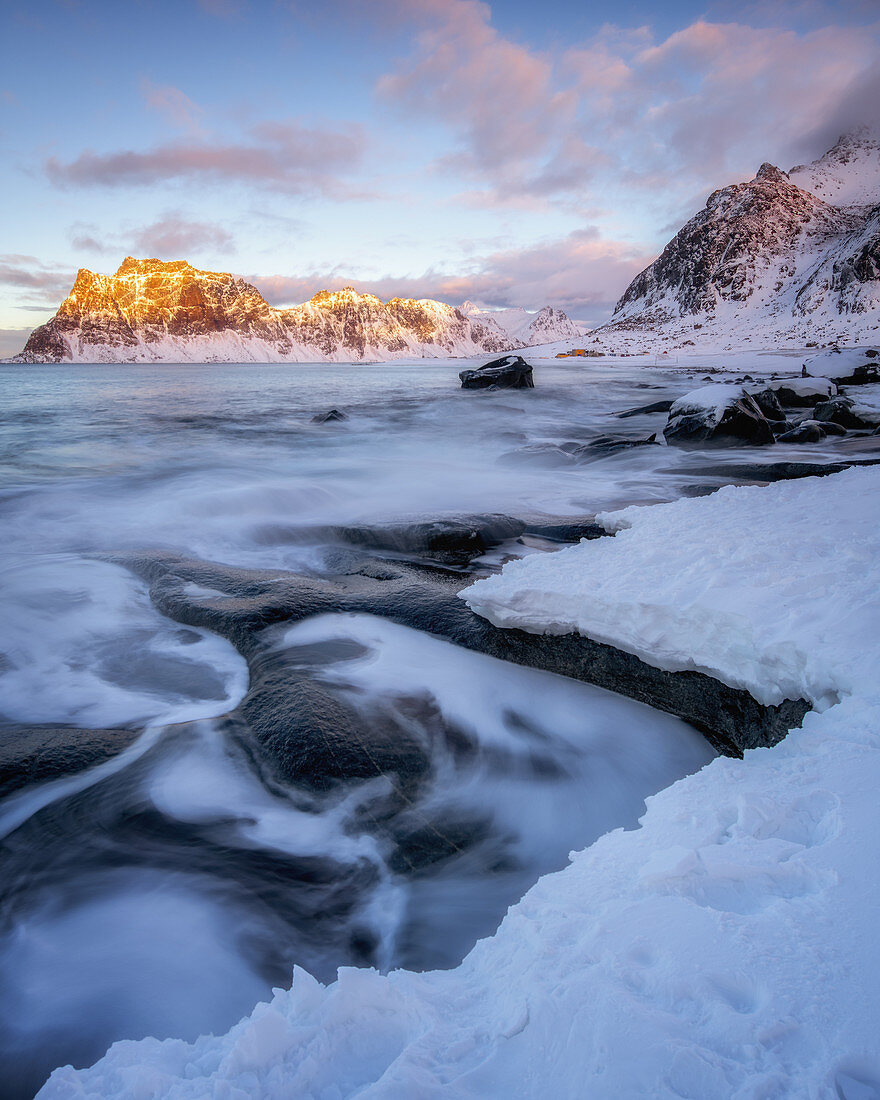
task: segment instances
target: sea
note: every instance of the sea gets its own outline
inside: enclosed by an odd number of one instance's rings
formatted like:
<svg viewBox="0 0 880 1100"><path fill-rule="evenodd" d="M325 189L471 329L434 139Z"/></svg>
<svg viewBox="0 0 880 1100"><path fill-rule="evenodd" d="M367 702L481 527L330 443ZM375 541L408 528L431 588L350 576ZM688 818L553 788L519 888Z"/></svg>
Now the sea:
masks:
<svg viewBox="0 0 880 1100"><path fill-rule="evenodd" d="M152 603L146 581L125 565L126 555L162 551L228 566L320 578L338 571L338 546L328 545L328 529L492 513L570 518L712 491L764 457L751 449L686 450L662 445L666 413L620 414L747 371L800 368L780 359L738 361L722 376L708 358L672 365L622 359L541 362L533 390L464 391L455 361L398 361L381 365L0 365L0 1059L7 1098L31 1097L58 1064L89 1065L119 1039L182 1037L224 1031L302 967L327 983L341 966L425 969L454 967L541 875L565 867L569 855L613 828L637 828L646 797L704 765L714 753L699 734L676 718L599 688L461 649L442 637L367 614L325 613L274 633L272 645L303 653L300 670L369 723L401 723L424 748L431 766L417 788L400 793L401 828L412 838L437 829L460 839L439 856L403 864L366 807L393 794L394 775L331 785L325 790L278 781L223 723L248 692L249 664L225 637L168 619ZM773 460L832 461L858 454L859 441L835 439L810 447L771 448ZM499 569L507 558L556 550L548 540L522 538L502 545L468 567L477 576ZM622 449L596 448L596 459L578 464L557 445L599 439L642 441L656 441ZM41 772L40 759L54 744L65 746L66 773ZM115 747L98 761L77 762L77 746L98 740ZM320 421L333 408L346 419Z"/></svg>

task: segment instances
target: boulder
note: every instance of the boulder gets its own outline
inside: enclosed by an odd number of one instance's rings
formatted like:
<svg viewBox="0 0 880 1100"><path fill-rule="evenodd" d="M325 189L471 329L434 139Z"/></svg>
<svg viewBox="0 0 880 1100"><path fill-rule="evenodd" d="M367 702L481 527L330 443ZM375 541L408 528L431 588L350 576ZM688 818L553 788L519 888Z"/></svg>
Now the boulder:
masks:
<svg viewBox="0 0 880 1100"><path fill-rule="evenodd" d="M814 412L814 420L821 422L831 422L847 429L873 429L877 421L868 420L860 414L863 410L857 409L854 401L850 398L843 396L838 396L830 400L817 405Z"/></svg>
<svg viewBox="0 0 880 1100"><path fill-rule="evenodd" d="M777 436L777 441L785 443L813 443L820 442L826 438L826 433L822 425L814 420L806 420L789 431Z"/></svg>
<svg viewBox="0 0 880 1100"><path fill-rule="evenodd" d="M880 381L880 350L874 347L864 348L832 348L805 361L803 368L807 376L828 378L839 384L859 384Z"/></svg>
<svg viewBox="0 0 880 1100"><path fill-rule="evenodd" d="M781 405L793 408L811 408L820 402L827 400L837 394L837 385L828 378L806 378L800 377L774 380L769 383L769 388L773 390Z"/></svg>
<svg viewBox="0 0 880 1100"><path fill-rule="evenodd" d="M479 368L460 372L459 376L462 389L515 388L534 388L533 369L520 355L508 355L485 364Z"/></svg>
<svg viewBox="0 0 880 1100"><path fill-rule="evenodd" d="M671 407L664 435L668 443L680 446L729 445L763 445L775 442L772 426L752 396L741 386L734 384L714 384L693 391L676 400Z"/></svg>
<svg viewBox="0 0 880 1100"><path fill-rule="evenodd" d="M776 392L768 386L757 390L751 388L748 392L766 418L771 421L785 421L785 413Z"/></svg>

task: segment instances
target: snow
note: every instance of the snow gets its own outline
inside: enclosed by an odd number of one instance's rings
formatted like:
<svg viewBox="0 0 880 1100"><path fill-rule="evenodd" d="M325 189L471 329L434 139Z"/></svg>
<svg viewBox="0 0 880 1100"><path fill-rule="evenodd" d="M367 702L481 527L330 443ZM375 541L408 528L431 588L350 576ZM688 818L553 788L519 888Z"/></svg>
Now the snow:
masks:
<svg viewBox="0 0 880 1100"><path fill-rule="evenodd" d="M806 359L804 366L810 376L821 376L831 379L848 378L859 366L873 366L875 371L880 375L880 350L875 347L850 347L841 349L833 348ZM872 351L873 355L865 354Z"/></svg>
<svg viewBox="0 0 880 1100"><path fill-rule="evenodd" d="M880 648L880 470L861 468L827 478L722 490L711 496L603 516L617 536L507 565L500 576L479 581L463 596L491 619L549 634L578 629L631 648L660 667L699 667L768 699L795 691L818 705L782 743L736 760L721 758L650 799L639 830L611 832L573 858L569 868L543 878L456 970L423 974L347 969L327 988L297 969L291 991L281 990L222 1037L117 1043L94 1068L57 1070L40 1093L41 1100L136 1097L242 1100L290 1097L414 1097L713 1098L809 1097L813 1100L859 1100L880 1095L876 1021L880 1017L876 797L880 776L880 691L876 671Z"/></svg>
<svg viewBox="0 0 880 1100"><path fill-rule="evenodd" d="M767 385L775 391L782 389L788 390L802 397L816 396L831 397L837 393L837 385L829 379L821 377L812 377L808 378L797 377L793 378L784 378L770 381ZM763 383L760 387L750 387L751 391L758 392L759 388L767 388Z"/></svg>
<svg viewBox="0 0 880 1100"><path fill-rule="evenodd" d="M670 409L670 418L693 413L708 413L713 424L717 424L728 407L745 396L745 390L741 384L727 383L719 383L706 386L690 392L675 400Z"/></svg>

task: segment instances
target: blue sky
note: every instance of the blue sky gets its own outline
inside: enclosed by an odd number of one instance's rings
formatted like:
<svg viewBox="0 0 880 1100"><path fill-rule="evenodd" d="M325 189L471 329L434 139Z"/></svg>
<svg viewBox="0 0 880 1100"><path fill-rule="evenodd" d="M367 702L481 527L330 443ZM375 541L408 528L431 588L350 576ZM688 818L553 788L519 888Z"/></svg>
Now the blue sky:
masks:
<svg viewBox="0 0 880 1100"><path fill-rule="evenodd" d="M3 222L0 262L0 354L18 350L23 333L51 316L80 266L112 272L127 254L177 259L248 276L277 305L302 301L320 288L350 284L379 293L475 300L489 307L559 305L580 319L599 321L631 278L715 187L751 176L764 159L785 167L821 154L843 128L875 122L880 100L880 7L875 0L765 0L761 3L621 2L434 0L329 0L320 7L295 0L136 0L113 4L76 0L4 5L0 86Z"/></svg>

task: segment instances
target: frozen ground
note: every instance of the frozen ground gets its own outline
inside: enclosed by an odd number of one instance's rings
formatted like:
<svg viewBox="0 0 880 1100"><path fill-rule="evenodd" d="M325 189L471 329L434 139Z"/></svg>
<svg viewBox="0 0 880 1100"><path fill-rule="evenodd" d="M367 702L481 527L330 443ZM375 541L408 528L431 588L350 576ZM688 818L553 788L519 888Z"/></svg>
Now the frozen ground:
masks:
<svg viewBox="0 0 880 1100"><path fill-rule="evenodd" d="M606 516L618 536L508 566L500 578L479 582L466 597L479 611L538 631L580 628L625 646L664 667L701 667L768 697L800 689L818 704L802 726L776 748L749 752L743 761L720 758L649 800L640 830L615 830L572 858L571 867L541 879L509 914L494 937L481 941L457 970L420 974L347 969L326 989L304 972L223 1037L118 1043L89 1071L57 1070L40 1094L42 1100L96 1097L219 1098L358 1097L635 1097L868 1099L880 1096L880 1065L875 1023L880 1019L876 796L880 784L878 654L880 647L880 471L866 468L823 479L723 491L711 496Z"/></svg>

